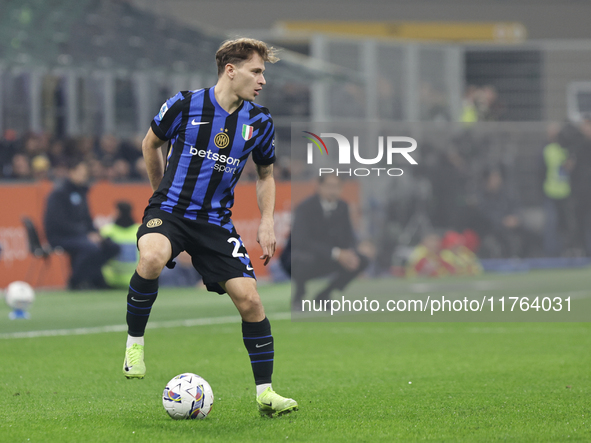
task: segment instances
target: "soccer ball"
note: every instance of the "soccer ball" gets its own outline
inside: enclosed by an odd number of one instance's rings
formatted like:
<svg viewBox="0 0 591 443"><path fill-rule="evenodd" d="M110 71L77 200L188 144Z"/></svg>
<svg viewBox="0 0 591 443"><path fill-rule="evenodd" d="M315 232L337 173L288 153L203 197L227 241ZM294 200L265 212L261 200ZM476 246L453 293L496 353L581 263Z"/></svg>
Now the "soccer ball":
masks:
<svg viewBox="0 0 591 443"><path fill-rule="evenodd" d="M8 306L14 309L18 309L23 310L27 309L30 304L34 301L35 297L34 291L32 287L27 283L22 281L16 281L9 284L6 290L6 302Z"/></svg>
<svg viewBox="0 0 591 443"><path fill-rule="evenodd" d="M170 417L176 420L189 419L204 419L210 412L213 404L214 398L213 392L208 382L198 375L191 373L184 373L175 377L168 382L163 392L163 405Z"/></svg>
<svg viewBox="0 0 591 443"><path fill-rule="evenodd" d="M10 319L19 318L29 318L28 314L26 311L28 307L32 304L35 298L35 294L33 288L28 283L21 281L15 281L8 285L6 291L5 298L7 305L14 310L10 314Z"/></svg>

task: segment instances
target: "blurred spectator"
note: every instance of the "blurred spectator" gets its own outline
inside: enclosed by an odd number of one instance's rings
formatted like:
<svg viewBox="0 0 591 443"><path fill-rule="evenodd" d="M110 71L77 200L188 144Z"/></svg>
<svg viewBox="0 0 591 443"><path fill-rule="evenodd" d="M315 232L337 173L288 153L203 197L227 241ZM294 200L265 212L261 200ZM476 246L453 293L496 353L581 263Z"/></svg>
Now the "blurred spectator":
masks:
<svg viewBox="0 0 591 443"><path fill-rule="evenodd" d="M48 155L51 165L51 178L55 180L62 180L67 177L68 169L67 170L68 157L74 156L78 155L75 148L75 140L71 139L63 140L55 137L50 143Z"/></svg>
<svg viewBox="0 0 591 443"><path fill-rule="evenodd" d="M573 203L571 197L571 191L570 176L574 163L566 147L576 144L578 130L571 125L566 125L558 134L555 141L548 144L543 148L544 172L543 190L545 197L544 206L545 218L544 241L544 249L547 256L554 257L560 256L564 247L572 247L574 231L573 218Z"/></svg>
<svg viewBox="0 0 591 443"><path fill-rule="evenodd" d="M287 82L281 86L275 85L267 85L263 105L273 110L273 115L277 117L280 116L288 116L292 117L299 116L309 117L309 101L310 90L309 85L297 82Z"/></svg>
<svg viewBox="0 0 591 443"><path fill-rule="evenodd" d="M577 228L577 233L576 237L584 247L587 256L591 256L591 153L591 115L585 115L580 125L580 138L573 147L575 158L571 184L572 193L575 205L575 212Z"/></svg>
<svg viewBox="0 0 591 443"><path fill-rule="evenodd" d="M470 131L459 134L453 138L449 144L442 149L432 151L433 165L430 169L428 176L433 194L433 221L433 225L437 227L458 229L463 228L466 208L467 192L467 186L470 174L471 165L474 155L473 151L478 147L478 143Z"/></svg>
<svg viewBox="0 0 591 443"><path fill-rule="evenodd" d="M429 233L423 239L419 245L415 247L408 259L406 267L406 277L424 276L429 277L440 277L453 274L454 270L453 266L442 258L441 253L441 240L440 236L434 233Z"/></svg>
<svg viewBox="0 0 591 443"><path fill-rule="evenodd" d="M55 186L53 190L48 197L44 219L44 223L47 240L53 247L60 246L68 253L71 259L72 272L68 285L68 289L97 288L106 288L107 286L101 272L101 267L119 252L119 247L110 240L102 238L95 228L89 210L87 200L89 173L87 163L82 158L72 158L68 165L68 178L63 182Z"/></svg>
<svg viewBox="0 0 591 443"><path fill-rule="evenodd" d="M102 268L103 277L108 285L113 288L127 288L138 263L139 256L136 244L137 240L136 235L140 225L133 220L132 213L132 207L130 203L125 201L120 201L116 203L116 211L113 223L107 224L101 228L100 233L103 238L108 238L118 245L120 249L118 255L109 260Z"/></svg>
<svg viewBox="0 0 591 443"><path fill-rule="evenodd" d="M481 241L479 236L474 230L470 229L466 229L462 232L463 240L463 244L469 249L476 254L479 250Z"/></svg>
<svg viewBox="0 0 591 443"><path fill-rule="evenodd" d="M477 122L479 118L477 109L476 104L476 96L478 89L475 85L469 85L466 89L462 105L462 114L459 120L464 123L471 124Z"/></svg>
<svg viewBox="0 0 591 443"><path fill-rule="evenodd" d="M89 171L91 178L96 181L105 180L107 176L106 171L101 161L93 158L88 161Z"/></svg>
<svg viewBox="0 0 591 443"><path fill-rule="evenodd" d="M331 95L331 105L328 110L335 116L347 118L363 118L365 114L366 96L364 89L359 84L348 82L343 85L339 85L338 90L335 90L335 93Z"/></svg>
<svg viewBox="0 0 591 443"><path fill-rule="evenodd" d="M466 240L462 234L452 231L447 231L441 242L441 256L444 262L453 269L452 273L455 275L467 276L472 275L477 275L482 273L483 269L478 258L475 253L466 246Z"/></svg>
<svg viewBox="0 0 591 443"><path fill-rule="evenodd" d="M447 122L452 120L448 110L447 101L445 95L441 91L437 89L429 82L425 82L421 85L420 92L421 121L426 121Z"/></svg>
<svg viewBox="0 0 591 443"><path fill-rule="evenodd" d="M105 177L107 180L115 182L128 180L130 175L130 167L126 160L120 158L112 162L108 161L102 162L102 164L104 171Z"/></svg>
<svg viewBox="0 0 591 443"><path fill-rule="evenodd" d="M119 142L117 138L109 133L100 137L98 149L98 159L102 165L101 177L111 181L121 181L129 179L131 169L129 163L122 155L119 148ZM95 164L95 172L100 175Z"/></svg>
<svg viewBox="0 0 591 443"><path fill-rule="evenodd" d="M47 154L53 168L54 167L65 164L67 159L66 152L65 143L62 139L54 138L50 142Z"/></svg>
<svg viewBox="0 0 591 443"><path fill-rule="evenodd" d="M327 286L315 296L316 301L329 300L334 290L342 290L368 266L370 260L357 249L356 237L351 223L348 204L340 198L341 190L341 181L336 175L324 175L319 178L317 193L308 198L295 209L291 238L281 257L282 262L295 283L295 292L292 299L292 306L299 310L299 304L306 294L306 283L312 279L329 276L330 278Z"/></svg>
<svg viewBox="0 0 591 443"><path fill-rule="evenodd" d="M74 144L76 152L72 155L82 156L85 160L89 160L93 158L95 141L92 136L82 136L77 138L76 143Z"/></svg>
<svg viewBox="0 0 591 443"><path fill-rule="evenodd" d="M479 116L479 121L499 121L501 116L501 108L498 99L498 95L495 87L491 85L485 85L477 90L476 100L476 104Z"/></svg>
<svg viewBox="0 0 591 443"><path fill-rule="evenodd" d="M17 151L17 136L16 131L7 129L0 140L0 177L5 177L9 178L12 173L12 160L14 155Z"/></svg>
<svg viewBox="0 0 591 443"><path fill-rule="evenodd" d="M394 86L392 77L387 78L378 73L377 85L378 113L380 119L403 120L404 116L403 105L401 97L400 90Z"/></svg>
<svg viewBox="0 0 591 443"><path fill-rule="evenodd" d="M102 162L113 162L119 158L119 145L118 141L116 137L110 134L105 134L100 137L98 147L98 159Z"/></svg>
<svg viewBox="0 0 591 443"><path fill-rule="evenodd" d="M495 87L491 85L487 85L479 87L474 85L469 85L466 89L464 96L462 107L462 113L459 120L464 123L471 124L480 121L497 121L501 120L503 112L503 107L498 98L498 94Z"/></svg>
<svg viewBox="0 0 591 443"><path fill-rule="evenodd" d="M523 226L519 211L519 204L506 185L504 175L499 167L494 167L486 170L483 176L483 185L478 195L478 223L474 227L482 239L482 243L485 250L484 255L490 258L513 257L523 257L528 255L527 246L528 235Z"/></svg>
<svg viewBox="0 0 591 443"><path fill-rule="evenodd" d="M22 180L29 180L33 178L30 163L29 157L27 155L20 153L16 153L12 159L10 172L9 178L13 179Z"/></svg>
<svg viewBox="0 0 591 443"><path fill-rule="evenodd" d="M291 178L291 161L289 156L282 156L284 157L279 157L277 162L276 162L274 171L275 179L279 181L289 181Z"/></svg>
<svg viewBox="0 0 591 443"><path fill-rule="evenodd" d="M126 140L120 144L120 158L124 159L127 163L129 167L129 176L134 179L143 179L144 176L140 174L137 168L137 163L138 159L143 158L141 143L142 143L142 139L139 135L132 138L127 140Z"/></svg>
<svg viewBox="0 0 591 443"><path fill-rule="evenodd" d="M136 177L143 181L147 181L150 179L149 178L145 161L143 157L139 157L136 161L134 165L134 170Z"/></svg>
<svg viewBox="0 0 591 443"><path fill-rule="evenodd" d="M47 156L52 138L50 134L48 133L40 133L37 138L38 142L39 154L43 154L43 155Z"/></svg>
<svg viewBox="0 0 591 443"><path fill-rule="evenodd" d="M137 136L122 142L112 135L101 136L97 145L93 136L84 136L73 138L64 138L52 137L48 134L40 134L28 133L19 139L15 131L7 129L0 140L0 178L19 180L65 179L67 175L67 163L69 158L81 157L88 163L91 180L108 180L118 182L132 180L149 181L141 149L141 137ZM278 157L276 180L289 180L290 172L288 156ZM248 180L256 180L256 172L252 164L247 166L243 175ZM32 160L38 157L34 166ZM46 167L46 158L49 162L49 167Z"/></svg>
<svg viewBox="0 0 591 443"><path fill-rule="evenodd" d="M33 133L29 133L25 135L22 141L22 146L20 152L25 155L30 159L31 159L37 155L44 153L43 148L40 137Z"/></svg>
<svg viewBox="0 0 591 443"><path fill-rule="evenodd" d="M46 180L50 178L50 174L51 164L47 156L43 154L41 154L34 157L31 162L32 175L35 180Z"/></svg>

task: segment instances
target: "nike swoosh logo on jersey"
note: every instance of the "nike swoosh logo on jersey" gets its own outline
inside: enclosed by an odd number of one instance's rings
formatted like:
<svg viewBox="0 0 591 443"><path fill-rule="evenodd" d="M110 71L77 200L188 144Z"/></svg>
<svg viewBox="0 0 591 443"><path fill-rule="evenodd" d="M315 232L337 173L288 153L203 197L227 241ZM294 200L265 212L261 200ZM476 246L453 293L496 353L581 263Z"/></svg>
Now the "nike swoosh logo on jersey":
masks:
<svg viewBox="0 0 591 443"><path fill-rule="evenodd" d="M249 271L253 270L253 267L252 267L248 265L246 265L246 270Z"/></svg>
<svg viewBox="0 0 591 443"><path fill-rule="evenodd" d="M262 345L256 344L255 346L256 348L260 348L268 345L272 343L273 342L269 342L267 343Z"/></svg>
<svg viewBox="0 0 591 443"><path fill-rule="evenodd" d="M194 119L191 121L191 125L202 125L210 123L208 122L199 122Z"/></svg>

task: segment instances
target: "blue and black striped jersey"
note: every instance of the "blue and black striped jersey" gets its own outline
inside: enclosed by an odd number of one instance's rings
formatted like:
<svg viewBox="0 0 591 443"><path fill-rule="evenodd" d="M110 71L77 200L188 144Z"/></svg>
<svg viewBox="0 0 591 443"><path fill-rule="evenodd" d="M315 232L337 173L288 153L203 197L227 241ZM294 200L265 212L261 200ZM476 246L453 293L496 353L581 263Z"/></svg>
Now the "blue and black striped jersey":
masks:
<svg viewBox="0 0 591 443"><path fill-rule="evenodd" d="M155 135L161 139L170 141L165 172L159 187L151 197L148 208L156 208L193 220L198 218L221 226L230 223L231 209L234 201L234 189L251 152L255 163L261 165L268 165L275 162L274 125L268 110L246 100L233 114L228 114L216 101L213 87L192 91L180 92L163 104L158 115L154 117L151 126Z"/></svg>

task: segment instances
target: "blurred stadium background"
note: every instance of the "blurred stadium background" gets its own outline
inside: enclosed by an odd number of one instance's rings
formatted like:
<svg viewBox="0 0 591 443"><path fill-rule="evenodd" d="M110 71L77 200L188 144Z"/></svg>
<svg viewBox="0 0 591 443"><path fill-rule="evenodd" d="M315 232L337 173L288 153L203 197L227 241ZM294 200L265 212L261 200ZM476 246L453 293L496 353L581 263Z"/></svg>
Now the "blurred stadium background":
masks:
<svg viewBox="0 0 591 443"><path fill-rule="evenodd" d="M486 172L498 168L524 228L518 240L530 246L514 251L482 239L478 254L484 259L535 259L508 268L584 265L591 252L591 227L586 200L587 172L591 171L591 136L586 115L591 112L591 31L586 20L591 9L586 1L524 0L510 4L503 1L326 1L313 2L146 0L5 0L0 2L0 225L0 288L16 278L44 286L62 286L65 280L62 257L46 266L31 256L22 217L27 215L40 228L45 198L54 181L64 177L64 159L78 152L89 160L95 185L90 196L91 210L98 225L110 219L114 201L125 197L133 202L137 219L150 192L139 145L151 119L164 100L179 90L200 88L215 83L214 53L222 40L239 35L257 37L283 48L280 63L267 67L268 83L259 103L271 109L277 130L278 161L276 171L280 189L277 216L280 247L289 233L292 177L310 180L295 173L289 147L292 122L344 121L369 122L429 122L430 134L417 154L425 167L376 203L363 198L364 189L354 194L361 205L360 236L370 238L377 247L374 274L387 274L404 263L405 249L416 245L428 230L471 229L480 234L481 220L475 215ZM543 150L566 126L571 137L562 143L572 159L569 226L546 233ZM254 243L257 214L249 200L235 210L236 223L248 246ZM556 253L543 248L548 235L563 236L563 244ZM255 169L246 168L239 191L249 195ZM488 261L487 269L507 269L505 262ZM538 261L550 257L562 257L562 261ZM265 278L266 270L256 269Z"/></svg>

